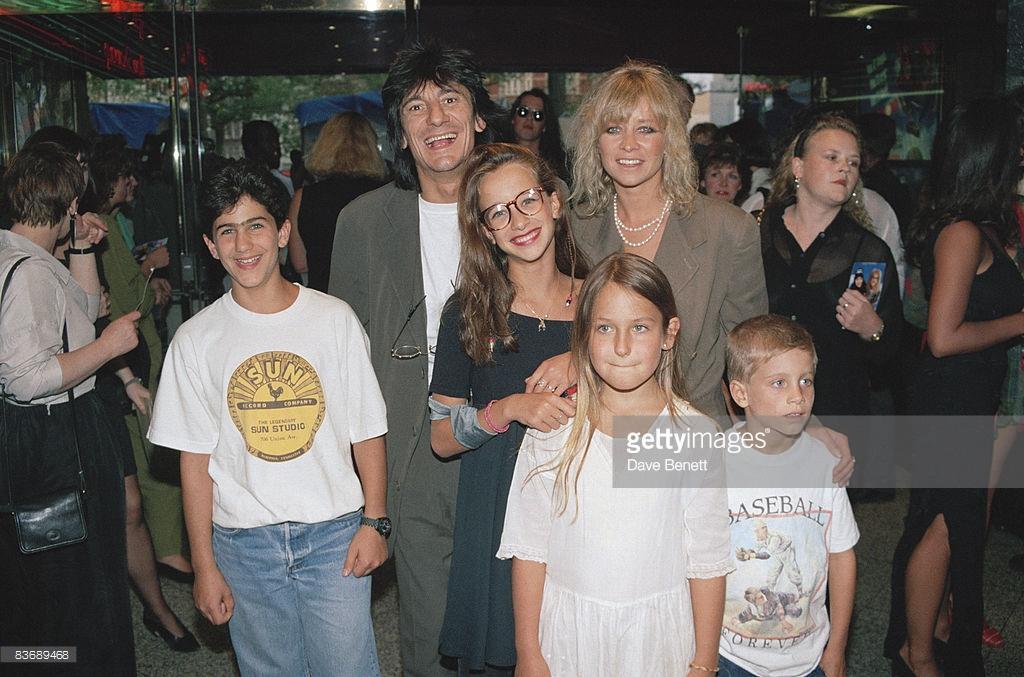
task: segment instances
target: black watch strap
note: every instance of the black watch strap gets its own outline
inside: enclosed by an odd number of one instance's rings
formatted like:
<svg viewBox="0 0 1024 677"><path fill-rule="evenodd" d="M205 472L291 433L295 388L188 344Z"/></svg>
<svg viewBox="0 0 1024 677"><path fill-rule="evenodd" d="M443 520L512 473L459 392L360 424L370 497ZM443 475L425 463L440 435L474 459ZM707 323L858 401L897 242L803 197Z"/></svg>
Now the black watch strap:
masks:
<svg viewBox="0 0 1024 677"><path fill-rule="evenodd" d="M391 522L388 517L374 518L370 518L363 516L360 521L360 526L369 526L379 533L382 537L386 539L390 536L392 528Z"/></svg>

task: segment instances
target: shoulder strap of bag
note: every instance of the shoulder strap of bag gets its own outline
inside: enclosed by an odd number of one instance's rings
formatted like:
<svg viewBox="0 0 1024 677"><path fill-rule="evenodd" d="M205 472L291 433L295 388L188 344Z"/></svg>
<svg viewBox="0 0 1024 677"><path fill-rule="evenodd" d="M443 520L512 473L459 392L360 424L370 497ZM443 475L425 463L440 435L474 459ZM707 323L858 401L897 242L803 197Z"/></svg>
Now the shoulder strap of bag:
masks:
<svg viewBox="0 0 1024 677"><path fill-rule="evenodd" d="M9 504L2 507L2 512L12 512L13 508L14 497L11 476L11 466L9 457L8 446L5 441L0 437L0 446L3 446L5 472L7 480L7 488L8 492L7 497ZM0 293L0 314L2 314L2 304L14 272L20 265L30 257L25 256L14 263L7 271ZM6 436L7 430L7 423L6 416L7 410L6 391L0 387L0 411L2 411L2 431L4 436Z"/></svg>

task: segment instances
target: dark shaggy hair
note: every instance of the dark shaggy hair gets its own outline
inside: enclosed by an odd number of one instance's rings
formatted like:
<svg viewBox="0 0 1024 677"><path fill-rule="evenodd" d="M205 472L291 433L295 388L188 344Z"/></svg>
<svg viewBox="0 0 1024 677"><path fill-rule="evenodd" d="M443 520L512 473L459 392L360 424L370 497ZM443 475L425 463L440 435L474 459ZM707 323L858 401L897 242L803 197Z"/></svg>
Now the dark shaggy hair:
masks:
<svg viewBox="0 0 1024 677"><path fill-rule="evenodd" d="M41 143L55 143L73 156L80 156L83 162L88 162L91 148L90 143L73 130L58 126L47 126L36 131L27 139L23 146L23 150Z"/></svg>
<svg viewBox="0 0 1024 677"><path fill-rule="evenodd" d="M89 165L92 184L93 194L87 197L86 211L95 211L101 213L109 213L114 205L110 204L116 183L121 177L134 175L135 171L135 163L130 151L123 147L108 146L97 149Z"/></svg>
<svg viewBox="0 0 1024 677"><path fill-rule="evenodd" d="M520 94L513 103L510 112L510 117L514 117L517 109L525 96L532 96L542 99L545 114L544 127L539 144L540 155L562 179L569 179L566 161L566 155L561 137L559 118L559 113L546 92L539 88L533 88Z"/></svg>
<svg viewBox="0 0 1024 677"><path fill-rule="evenodd" d="M52 227L62 222L67 216L69 207L85 188L85 181L83 169L75 157L55 142L34 143L25 148L14 157L4 176L4 190L10 214L14 222L33 227Z"/></svg>
<svg viewBox="0 0 1024 677"><path fill-rule="evenodd" d="M415 163L410 148L402 148L403 130L401 116L403 102L428 82L441 86L457 84L466 88L469 93L474 115L480 117L487 123L484 131L476 134L475 141L477 145L491 142L493 134L491 122L495 115L495 107L484 85L482 73L473 61L469 52L464 50L444 47L436 43L419 43L398 53L389 70L387 78L382 88L382 97L387 120L387 133L390 144L394 150L393 168L396 186L410 191L420 189Z"/></svg>
<svg viewBox="0 0 1024 677"><path fill-rule="evenodd" d="M1019 152L1021 145L1020 111L1005 98L981 98L955 107L944 123L934 142L930 174L922 201L922 207L909 234L907 248L907 259L918 266L936 233L954 221L965 220L990 226L1004 245L1016 239L1017 225L1012 210L1014 192L1020 175Z"/></svg>
<svg viewBox="0 0 1024 677"><path fill-rule="evenodd" d="M248 196L255 202L263 206L273 218L279 228L285 219L290 200L284 185L263 165L247 159L239 159L228 163L206 179L201 186L199 201L200 218L206 235L212 237L212 224L219 216L235 207L243 196Z"/></svg>

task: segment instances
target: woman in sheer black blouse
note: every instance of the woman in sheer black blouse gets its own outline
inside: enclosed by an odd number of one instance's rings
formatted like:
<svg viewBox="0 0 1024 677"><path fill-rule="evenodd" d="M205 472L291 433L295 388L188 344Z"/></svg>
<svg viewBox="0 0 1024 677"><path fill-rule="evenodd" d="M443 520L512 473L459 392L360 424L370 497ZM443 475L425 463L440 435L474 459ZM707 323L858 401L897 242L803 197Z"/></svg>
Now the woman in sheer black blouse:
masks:
<svg viewBox="0 0 1024 677"><path fill-rule="evenodd" d="M846 118L827 114L816 119L791 142L778 167L768 204L760 220L763 258L771 312L789 317L806 327L813 336L819 360L815 383L815 414L859 415L868 414L869 365L882 363L890 357L897 346L902 314L895 263L888 245L870 231L870 220L855 194L860 172L860 142L857 128ZM848 288L853 274L866 263L885 264L877 312L864 295Z"/></svg>

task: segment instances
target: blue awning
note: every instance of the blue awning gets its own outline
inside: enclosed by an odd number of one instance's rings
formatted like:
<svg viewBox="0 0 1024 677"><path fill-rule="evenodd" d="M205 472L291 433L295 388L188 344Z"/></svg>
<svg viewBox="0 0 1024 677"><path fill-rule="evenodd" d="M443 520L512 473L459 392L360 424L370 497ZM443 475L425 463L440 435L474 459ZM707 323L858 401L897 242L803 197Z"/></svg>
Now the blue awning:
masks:
<svg viewBox="0 0 1024 677"><path fill-rule="evenodd" d="M322 124L338 113L350 111L359 113L366 117L376 126L383 127L385 123L385 117L380 91L374 90L352 94L331 96L300 102L295 109L295 114L301 127L307 127Z"/></svg>
<svg viewBox="0 0 1024 677"><path fill-rule="evenodd" d="M90 103L89 108L93 123L97 131L102 134L121 134L126 140L128 146L137 149L142 147L145 136L156 132L170 113L170 108L167 104L151 103L133 103L129 104L107 103Z"/></svg>

